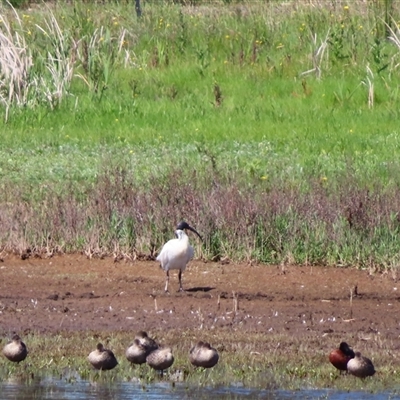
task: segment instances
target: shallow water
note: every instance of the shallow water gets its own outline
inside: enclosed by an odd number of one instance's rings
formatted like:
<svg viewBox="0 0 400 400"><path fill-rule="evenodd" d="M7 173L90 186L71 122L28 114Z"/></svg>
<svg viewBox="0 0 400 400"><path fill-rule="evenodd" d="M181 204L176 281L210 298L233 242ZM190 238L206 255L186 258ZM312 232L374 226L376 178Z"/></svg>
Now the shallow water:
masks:
<svg viewBox="0 0 400 400"><path fill-rule="evenodd" d="M264 390L232 386L228 387L198 387L181 384L172 385L169 381L145 385L130 382L110 384L95 383L83 380L72 383L68 383L62 380L46 379L32 384L25 384L17 382L0 382L0 396L2 400L27 400L40 399L63 400L97 400L154 399L168 400L173 399L251 399L292 400L315 399L346 400L383 400L399 398L399 394L394 392L371 393L361 392L343 392L330 389L322 390L302 390L298 391Z"/></svg>

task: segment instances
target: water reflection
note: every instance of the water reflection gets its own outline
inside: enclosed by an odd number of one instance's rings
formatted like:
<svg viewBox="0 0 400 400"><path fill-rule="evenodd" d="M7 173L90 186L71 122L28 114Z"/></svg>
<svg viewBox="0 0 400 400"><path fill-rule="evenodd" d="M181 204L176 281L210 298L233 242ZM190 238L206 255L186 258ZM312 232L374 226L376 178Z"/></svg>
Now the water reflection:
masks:
<svg viewBox="0 0 400 400"><path fill-rule="evenodd" d="M387 392L373 394L362 392L341 392L330 389L322 390L282 391L258 390L241 387L197 387L180 384L173 385L169 382L160 382L144 386L137 383L117 383L113 384L95 383L82 380L72 383L68 383L62 380L50 379L46 379L28 384L17 382L0 382L1 400L27 400L40 399L63 400L104 400L147 399L151 400L156 399L168 400L173 399L244 399L289 400L321 399L338 400L384 400L396 398L399 393Z"/></svg>

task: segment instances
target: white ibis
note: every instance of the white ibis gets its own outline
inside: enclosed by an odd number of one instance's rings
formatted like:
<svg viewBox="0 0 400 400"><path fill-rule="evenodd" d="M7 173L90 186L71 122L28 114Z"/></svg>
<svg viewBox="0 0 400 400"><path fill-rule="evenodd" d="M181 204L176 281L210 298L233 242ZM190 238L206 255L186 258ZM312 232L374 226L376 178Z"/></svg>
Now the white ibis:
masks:
<svg viewBox="0 0 400 400"><path fill-rule="evenodd" d="M163 247L156 260L160 262L161 267L166 273L166 279L165 292L168 292L169 274L169 270L174 269L179 269L179 279L180 291L183 291L182 284L182 273L185 269L187 264L194 256L194 249L189 243L189 239L184 230L189 230L195 233L202 241L202 238L198 232L184 221L183 221L178 224L175 234L177 238L169 240Z"/></svg>

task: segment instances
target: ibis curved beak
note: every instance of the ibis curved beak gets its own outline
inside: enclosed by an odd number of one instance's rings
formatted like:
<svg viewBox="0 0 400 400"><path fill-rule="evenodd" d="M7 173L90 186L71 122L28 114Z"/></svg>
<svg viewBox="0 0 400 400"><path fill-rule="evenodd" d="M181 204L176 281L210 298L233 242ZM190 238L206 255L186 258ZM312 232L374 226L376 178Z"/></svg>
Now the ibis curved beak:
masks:
<svg viewBox="0 0 400 400"><path fill-rule="evenodd" d="M190 230L196 234L200 239L202 241L203 241L202 236L192 227L187 223L184 221L182 221L178 224L177 229L178 230L182 230L186 229Z"/></svg>

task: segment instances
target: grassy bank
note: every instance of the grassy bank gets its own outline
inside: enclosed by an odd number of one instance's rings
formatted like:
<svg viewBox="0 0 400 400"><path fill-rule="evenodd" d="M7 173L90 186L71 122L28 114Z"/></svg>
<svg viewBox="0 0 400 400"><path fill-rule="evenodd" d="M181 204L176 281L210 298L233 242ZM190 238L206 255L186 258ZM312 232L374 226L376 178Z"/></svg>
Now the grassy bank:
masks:
<svg viewBox="0 0 400 400"><path fill-rule="evenodd" d="M91 255L113 254L128 257L153 254L172 234L175 224L184 217L206 238L198 254L208 259L252 260L269 263L304 263L397 269L399 234L399 194L398 63L400 38L396 25L400 11L399 5L390 0L383 2L316 2L196 2L194 6L169 2L143 2L143 15L137 18L133 2L106 2L102 4L52 2L21 9L1 8L1 39L3 43L1 97L3 112L0 127L0 249L24 254L84 251Z"/></svg>
<svg viewBox="0 0 400 400"><path fill-rule="evenodd" d="M295 338L283 335L270 335L224 331L220 332L202 332L202 340L208 340L219 350L220 360L216 367L210 370L196 369L191 366L188 359L188 351L198 339L199 332L192 331L178 332L170 331L166 333L159 332L158 338L161 342L172 346L175 362L163 379L172 382L178 375L186 385L214 386L238 384L246 387L275 390L282 389L293 390L327 388L341 390L379 392L397 387L399 380L398 364L392 352L393 344L383 339L367 346L363 341L354 342L354 347L361 351L374 361L377 372L375 376L364 380L348 375L341 375L328 361L332 338L309 337L305 338ZM146 365L133 367L125 358L125 349L133 339L131 334L124 332L113 332L108 335L95 332L78 333L62 332L55 335L27 335L25 341L30 352L27 359L22 364L13 364L2 358L0 362L0 373L2 381L18 379L22 382L33 382L50 376L54 376L71 383L79 379L84 379L106 383L130 381L139 382L145 387L159 379L158 374ZM120 364L114 370L101 373L92 369L86 358L99 341L108 342L107 347L112 349Z"/></svg>

